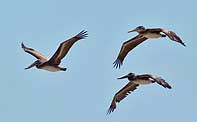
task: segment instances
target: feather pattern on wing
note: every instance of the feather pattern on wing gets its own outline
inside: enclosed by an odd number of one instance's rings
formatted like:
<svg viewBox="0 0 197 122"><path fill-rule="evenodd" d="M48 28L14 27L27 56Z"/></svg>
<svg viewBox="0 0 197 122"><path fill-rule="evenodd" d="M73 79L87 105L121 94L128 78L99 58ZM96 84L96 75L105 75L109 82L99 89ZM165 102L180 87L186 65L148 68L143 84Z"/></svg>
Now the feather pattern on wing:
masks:
<svg viewBox="0 0 197 122"><path fill-rule="evenodd" d="M80 33L73 37L61 43L57 50L54 54L50 59L49 62L55 64L55 65L59 65L61 63L61 59L63 59L66 55L74 43L81 39L85 39L83 38L87 37L87 31L84 30L80 32Z"/></svg>
<svg viewBox="0 0 197 122"><path fill-rule="evenodd" d="M21 47L22 47L24 51L30 54L36 58L41 60L46 61L48 60L47 57L44 56L44 55L37 51L31 48L27 47L22 43L21 42Z"/></svg>
<svg viewBox="0 0 197 122"><path fill-rule="evenodd" d="M114 97L108 110L107 114L109 114L115 110L116 108L116 103L118 103L123 99L129 94L132 92L130 91L134 91L139 85L132 82L129 82L129 83L116 93Z"/></svg>
<svg viewBox="0 0 197 122"><path fill-rule="evenodd" d="M113 62L115 68L119 68L117 67L121 68L120 67L123 63L124 59L129 52L138 45L147 39L148 38L141 36L143 35L137 35L137 36L123 43L123 44L117 58L114 62L114 64Z"/></svg>
<svg viewBox="0 0 197 122"><path fill-rule="evenodd" d="M163 78L149 74L144 74L142 75L136 75L135 78L138 79L145 79L153 81L151 82L156 82L157 83L165 88L167 88L171 89L172 88Z"/></svg>
<svg viewBox="0 0 197 122"><path fill-rule="evenodd" d="M163 78L155 76L155 80L157 83L165 88L171 89L172 87L171 88L170 84L167 83Z"/></svg>
<svg viewBox="0 0 197 122"><path fill-rule="evenodd" d="M170 39L183 45L183 46L187 46L185 44L177 34L176 36L176 33L172 31L169 31L165 29L161 29L162 32L167 35Z"/></svg>

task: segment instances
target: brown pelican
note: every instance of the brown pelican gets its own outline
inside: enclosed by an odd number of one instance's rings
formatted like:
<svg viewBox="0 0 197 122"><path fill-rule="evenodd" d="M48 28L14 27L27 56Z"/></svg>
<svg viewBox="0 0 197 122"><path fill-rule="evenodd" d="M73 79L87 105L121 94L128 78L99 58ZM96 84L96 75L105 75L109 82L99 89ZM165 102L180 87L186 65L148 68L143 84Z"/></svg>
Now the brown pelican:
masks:
<svg viewBox="0 0 197 122"><path fill-rule="evenodd" d="M37 60L29 66L26 68L24 69L28 69L31 68L35 66L39 69L41 69L53 72L58 71L65 71L66 69L67 68L63 68L58 66L61 62L61 61L65 56L74 43L81 39L85 39L83 38L87 37L87 31L83 31L85 30L81 31L80 33L73 37L61 43L57 50L56 51L50 59L48 60L45 56L31 48L26 47L22 42L21 46L25 52L26 52L32 55L36 58L37 58Z"/></svg>
<svg viewBox="0 0 197 122"><path fill-rule="evenodd" d="M152 39L157 38L166 37L166 35L173 41L177 42L183 45L184 46L186 46L180 38L180 37L177 36L174 32L161 28L147 28L146 30L146 28L142 26L139 26L134 29L130 31L128 31L128 33L136 31L137 33L138 31L138 35L131 39L123 43L123 44L120 51L118 56L114 63L113 63L115 68L119 67L120 69L120 67L123 63L123 61L127 54L134 48L141 43L148 39Z"/></svg>
<svg viewBox="0 0 197 122"><path fill-rule="evenodd" d="M133 91L140 85L146 84L157 83L165 88L171 89L172 87L166 82L165 81L165 80L160 77L156 76L154 76L150 74L135 75L134 73L130 73L126 75L122 77L121 77L117 79L121 79L128 78L129 82L129 83L116 93L114 97L108 110L107 114L109 114L114 111L116 107L116 103L118 102L118 103L122 100L129 94Z"/></svg>

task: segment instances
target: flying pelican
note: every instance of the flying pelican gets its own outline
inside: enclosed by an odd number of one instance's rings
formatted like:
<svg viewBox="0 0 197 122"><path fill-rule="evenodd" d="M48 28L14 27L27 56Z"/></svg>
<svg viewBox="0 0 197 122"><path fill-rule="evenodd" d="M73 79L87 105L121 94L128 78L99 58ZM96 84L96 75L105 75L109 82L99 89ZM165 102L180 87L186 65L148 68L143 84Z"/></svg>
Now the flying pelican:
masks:
<svg viewBox="0 0 197 122"><path fill-rule="evenodd" d="M154 76L150 74L135 75L134 73L130 73L126 75L122 77L121 77L117 79L121 79L128 78L129 82L129 83L116 93L114 97L108 110L107 114L109 114L114 111L116 107L116 103L118 102L118 103L122 100L129 94L133 91L140 85L150 84L153 83L157 83L165 88L171 89L172 87L166 82L165 81L165 80L160 77L156 76Z"/></svg>
<svg viewBox="0 0 197 122"><path fill-rule="evenodd" d="M43 55L35 50L31 48L26 47L22 42L21 46L25 52L30 54L34 56L34 57L38 59L37 60L29 66L26 68L24 69L29 69L35 66L39 69L41 69L53 72L60 71L66 71L66 68L59 67L59 65L61 62L61 61L66 55L74 43L81 39L83 39L88 36L87 31L84 30L80 32L80 33L73 37L61 43L57 50L56 51L53 55L49 60Z"/></svg>
<svg viewBox="0 0 197 122"><path fill-rule="evenodd" d="M141 43L148 39L152 39L164 37L168 36L171 40L179 43L183 45L184 46L186 46L182 40L173 32L162 28L147 28L146 30L146 28L142 26L139 26L134 29L127 32L129 33L132 32L138 32L138 35L131 39L123 43L123 44L120 51L118 56L116 60L114 62L114 64L113 62L115 68L120 68L120 67L123 63L123 61L127 54L134 48Z"/></svg>

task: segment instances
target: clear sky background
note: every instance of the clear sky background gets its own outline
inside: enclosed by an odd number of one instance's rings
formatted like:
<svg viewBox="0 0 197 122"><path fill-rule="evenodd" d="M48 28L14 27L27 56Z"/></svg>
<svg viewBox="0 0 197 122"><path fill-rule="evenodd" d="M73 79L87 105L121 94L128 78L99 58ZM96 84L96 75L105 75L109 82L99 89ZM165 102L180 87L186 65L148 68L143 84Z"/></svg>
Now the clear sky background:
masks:
<svg viewBox="0 0 197 122"><path fill-rule="evenodd" d="M196 75L197 49L196 47L197 43L196 31L197 25L197 2L193 0L182 1L178 0L167 0L163 1L153 0L141 1L143 0L126 0L122 1L102 0L95 1L91 0L34 0L30 1L24 0L20 0L14 1L8 0L0 2L0 38L1 42L0 49L1 62L0 98L0 122L122 122L168 122L166 121L175 122L196 121L197 105L197 79ZM23 69L36 59L25 53L20 46L21 42L41 52L49 57L54 53L59 45L62 41L71 37L78 33L84 29L88 31L89 37L76 43L62 62L61 66L68 68L66 72L57 72L53 73L33 68L30 70ZM138 33L127 33L127 31L141 25L148 27L161 27L166 28L175 32L183 39L187 46L186 48L166 38L147 41L136 48L127 56L123 66L119 69L114 69L112 63L116 58L121 46L123 42L135 36ZM149 73L161 76L170 84L172 85L173 89L169 90L155 84L140 87L120 103L112 114L106 116L107 110L115 93L127 83L127 80L117 80L116 78L133 71L137 74Z"/></svg>

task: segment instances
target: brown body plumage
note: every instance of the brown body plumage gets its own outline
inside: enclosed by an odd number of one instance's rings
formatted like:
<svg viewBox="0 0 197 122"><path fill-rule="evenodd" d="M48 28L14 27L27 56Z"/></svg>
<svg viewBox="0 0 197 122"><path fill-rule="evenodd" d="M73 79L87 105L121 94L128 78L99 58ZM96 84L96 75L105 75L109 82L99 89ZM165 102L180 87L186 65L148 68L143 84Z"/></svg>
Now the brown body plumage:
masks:
<svg viewBox="0 0 197 122"><path fill-rule="evenodd" d="M138 86L141 85L155 83L157 83L165 88L171 89L172 88L164 79L160 77L154 76L150 74L135 75L134 73L130 73L126 75L122 77L121 77L117 79L121 79L128 78L129 81L130 82L115 94L110 106L108 110L107 114L109 114L115 110L116 108L116 103L118 103L122 100L129 94L136 89L137 89Z"/></svg>
<svg viewBox="0 0 197 122"><path fill-rule="evenodd" d="M122 65L125 58L128 53L137 46L146 40L149 39L159 38L168 36L171 40L179 43L183 45L184 47L185 45L181 39L181 38L177 36L174 32L166 30L167 29L158 28L154 28L146 29L145 27L141 26L138 27L133 30L129 31L130 32L134 32L134 31L138 32L138 35L135 37L123 43L120 51L117 58L114 62L114 64L113 62L115 68L120 68L121 64Z"/></svg>
<svg viewBox="0 0 197 122"><path fill-rule="evenodd" d="M63 68L58 65L62 62L61 61L66 55L74 43L76 43L78 40L83 39L86 37L87 37L87 31L83 31L85 30L81 31L80 33L73 37L61 43L57 50L49 60L42 54L31 48L26 47L22 42L21 46L24 50L26 52L32 55L39 60L36 60L36 61L26 68L24 69L27 69L31 68L35 66L39 69L41 69L53 72L58 71L65 71L66 69L67 68Z"/></svg>

